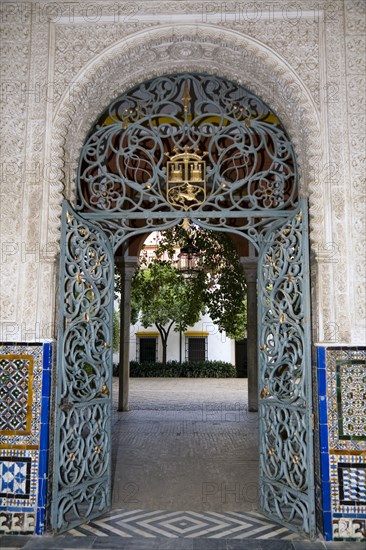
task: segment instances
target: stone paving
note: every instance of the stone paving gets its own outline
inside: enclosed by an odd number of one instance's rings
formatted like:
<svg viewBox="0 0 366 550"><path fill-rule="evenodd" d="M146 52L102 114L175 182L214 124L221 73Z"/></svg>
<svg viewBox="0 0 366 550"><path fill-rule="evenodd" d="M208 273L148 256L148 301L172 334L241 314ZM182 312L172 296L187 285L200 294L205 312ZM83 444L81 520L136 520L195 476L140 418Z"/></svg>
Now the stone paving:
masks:
<svg viewBox="0 0 366 550"><path fill-rule="evenodd" d="M113 508L140 508L151 510L231 511L254 511L258 509L258 429L257 414L247 412L247 379L146 379L131 379L130 402L130 412L114 413L113 431L115 444L113 450ZM113 384L117 390L117 381Z"/></svg>

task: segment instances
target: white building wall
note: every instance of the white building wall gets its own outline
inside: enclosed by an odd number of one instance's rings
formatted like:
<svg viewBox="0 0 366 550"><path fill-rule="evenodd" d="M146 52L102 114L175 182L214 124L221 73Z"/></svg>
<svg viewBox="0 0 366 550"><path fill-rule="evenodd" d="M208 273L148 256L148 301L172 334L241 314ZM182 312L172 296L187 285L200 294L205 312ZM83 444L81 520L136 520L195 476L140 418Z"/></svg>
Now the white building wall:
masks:
<svg viewBox="0 0 366 550"><path fill-rule="evenodd" d="M207 335L207 359L212 361L217 360L229 362L235 365L235 340L228 338L225 332L220 332L207 313L193 327L189 327L186 331L182 333L182 361L186 361L186 338L185 334L190 334L196 336ZM145 334L150 336L154 333L158 333L156 327L150 327L146 329L137 323L131 327L130 352L130 360L138 360L137 343L137 335L141 335ZM167 361L175 360L179 361L180 356L179 352L180 338L179 332L175 332L172 327L168 338L167 355ZM162 361L162 345L160 335L158 338L158 360Z"/></svg>

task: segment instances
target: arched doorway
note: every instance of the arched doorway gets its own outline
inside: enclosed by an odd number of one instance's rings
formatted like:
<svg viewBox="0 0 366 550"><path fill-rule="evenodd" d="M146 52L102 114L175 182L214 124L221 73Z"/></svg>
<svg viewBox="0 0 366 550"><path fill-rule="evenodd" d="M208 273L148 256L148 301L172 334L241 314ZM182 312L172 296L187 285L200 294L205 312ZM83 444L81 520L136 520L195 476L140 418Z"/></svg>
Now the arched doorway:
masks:
<svg viewBox="0 0 366 550"><path fill-rule="evenodd" d="M311 415L310 318L307 213L306 201L299 196L296 160L292 143L276 114L261 100L237 84L214 76L194 74L177 74L153 79L140 85L113 101L88 134L80 158L77 183L78 195L75 208L64 202L61 265L61 333L59 341L59 372L56 395L55 456L52 520L55 530L64 530L99 515L108 509L110 500L110 397L113 282L113 252L124 250L130 237L155 230L163 230L180 223L194 223L201 227L240 235L251 241L258 251L258 293L260 449L260 499L263 512L283 523L313 536L315 532Z"/></svg>

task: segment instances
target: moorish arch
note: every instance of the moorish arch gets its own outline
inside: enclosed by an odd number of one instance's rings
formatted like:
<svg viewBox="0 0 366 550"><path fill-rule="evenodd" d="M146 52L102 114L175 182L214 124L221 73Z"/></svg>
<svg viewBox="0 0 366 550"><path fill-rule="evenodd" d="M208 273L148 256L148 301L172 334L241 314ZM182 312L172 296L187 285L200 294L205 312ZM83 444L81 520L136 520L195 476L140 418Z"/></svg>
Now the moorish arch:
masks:
<svg viewBox="0 0 366 550"><path fill-rule="evenodd" d="M279 54L258 41L239 32L209 25L175 24L137 32L122 40L95 57L80 71L73 84L72 93L68 89L57 107L52 122L49 155L49 164L52 168L53 176L50 186L47 209L49 213L47 230L49 242L58 241L62 199L67 198L73 202L75 195L75 178L80 151L89 130L99 115L111 101L140 82L156 76L181 72L202 72L223 77L241 85L265 101L277 114L286 128L296 151L300 177L299 184L302 196L309 196L310 210L310 232L312 240L316 242L322 233L323 220L322 207L325 199L319 181L315 176L322 154L318 114L310 92L297 74Z"/></svg>
<svg viewBox="0 0 366 550"><path fill-rule="evenodd" d="M72 95L69 89L56 109L52 123L49 162L58 175L49 191L48 206L48 242L59 241L61 205L63 197L75 205L78 160L87 137L96 120L115 99L149 79L160 76L186 73L211 75L237 84L265 102L283 125L294 150L300 178L296 177L300 196L309 198L312 238L315 242L322 231L324 195L314 174L321 158L319 120L310 93L288 64L271 49L237 32L207 26L176 25L140 32L116 44L90 62L79 74L74 83ZM287 221L276 219L263 234L258 283L260 288L259 319L263 318L261 354L269 368L262 369L260 399L262 410L262 446L264 450L261 497L262 509L271 516L276 515L284 525L295 527L314 537L314 494L313 455L311 439L310 324L306 323L301 339L307 351L300 354L290 345L287 368L274 372L274 379L270 381L272 353L288 354L281 335L274 346L274 334L296 324L288 325L286 315L277 310L274 317L267 298L273 287L265 282L279 277L271 267L281 258L286 266L280 277L284 284L292 284L300 266L301 306L296 299L295 317L299 312L303 319L310 319L307 208L302 200ZM64 355L68 342L66 332L59 337L59 372L66 376L59 393L61 416L55 427L55 468L57 472L66 459L71 468L63 473L68 479L54 479L52 514L55 530L64 530L88 517L94 517L109 506L110 483L108 473L110 438L103 435L103 445L97 445L98 457L94 463L95 452L91 450L92 477L82 476L71 492L68 486L74 475L79 479L80 474L64 453L67 445L77 446L78 434L69 434L68 439L63 438L63 423L77 414L81 431L84 424L88 424L90 446L100 430L107 435L111 404L109 388L111 372L97 356L95 366L103 371L98 376L98 386L86 384L87 397L76 396L77 405L73 405L73 386L66 382L71 372ZM87 267L93 271L104 263L109 307L112 302L111 286L113 261L111 244L95 225L78 215L65 202L62 229L64 247L70 234L68 258L62 257L61 278L65 272L64 289L83 283L84 268L74 265L66 276L67 262L74 264L85 243L83 235L93 235L91 262L100 254L98 265ZM101 357L110 356L108 338L98 328L94 350L100 349ZM285 462L289 487L276 488L272 481L284 468L281 456ZM83 355L78 348L95 344L79 334L74 349L80 361ZM87 332L91 311L82 313L77 306L75 314ZM298 402L295 408L280 405L281 399ZM106 422L90 424L89 417L95 414ZM276 460L272 440L283 447ZM101 322L104 326L111 315L105 308ZM61 295L61 310L66 316L65 297ZM294 250L287 237L290 233L296 241ZM271 405L272 392L278 396L276 403ZM294 353L294 365L290 366L290 356ZM89 255L78 258L83 264ZM272 258L268 269L266 257ZM98 487L96 501L93 487ZM101 478L95 469L103 470ZM79 272L74 280L74 269ZM72 461L78 461L72 452ZM283 248L283 238L288 244Z"/></svg>

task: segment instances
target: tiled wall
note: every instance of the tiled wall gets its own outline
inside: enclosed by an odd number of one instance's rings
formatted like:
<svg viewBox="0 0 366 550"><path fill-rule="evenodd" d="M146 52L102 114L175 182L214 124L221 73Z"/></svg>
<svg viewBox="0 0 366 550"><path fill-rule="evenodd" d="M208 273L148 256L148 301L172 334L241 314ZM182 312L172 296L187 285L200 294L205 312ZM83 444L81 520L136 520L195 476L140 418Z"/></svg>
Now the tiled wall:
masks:
<svg viewBox="0 0 366 550"><path fill-rule="evenodd" d="M0 343L0 533L42 534L44 530L47 480L47 473L49 438L49 414L52 350L52 342L41 343Z"/></svg>
<svg viewBox="0 0 366 550"><path fill-rule="evenodd" d="M318 367L318 387L320 454L320 468L324 535L327 540L357 540L366 539L366 348L329 348L319 347L317 351Z"/></svg>

